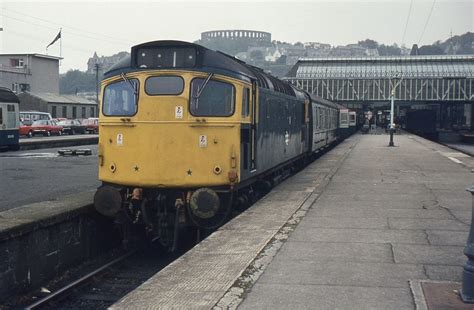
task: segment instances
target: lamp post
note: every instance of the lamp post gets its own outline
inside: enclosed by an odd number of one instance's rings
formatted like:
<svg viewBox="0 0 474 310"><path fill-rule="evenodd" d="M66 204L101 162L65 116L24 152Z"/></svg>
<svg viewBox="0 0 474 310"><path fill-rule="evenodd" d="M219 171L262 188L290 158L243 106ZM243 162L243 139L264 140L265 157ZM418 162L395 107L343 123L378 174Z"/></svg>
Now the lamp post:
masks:
<svg viewBox="0 0 474 310"><path fill-rule="evenodd" d="M395 91L397 87L401 82L401 80L400 78L395 76L396 77L392 77L391 81L396 80L398 80L398 82L394 83L392 81L391 98L391 103L390 122L390 130L389 128L390 136L389 147L394 147L393 136L395 130L394 123L394 109Z"/></svg>
<svg viewBox="0 0 474 310"><path fill-rule="evenodd" d="M395 88L393 88L391 92L391 103L390 122L390 127L389 131L390 135L389 147L393 147L394 145L393 139L394 127L394 104Z"/></svg>
<svg viewBox="0 0 474 310"><path fill-rule="evenodd" d="M96 96L97 110L97 114L93 116L98 116L99 100L99 65L97 62L94 67L95 72L96 84Z"/></svg>

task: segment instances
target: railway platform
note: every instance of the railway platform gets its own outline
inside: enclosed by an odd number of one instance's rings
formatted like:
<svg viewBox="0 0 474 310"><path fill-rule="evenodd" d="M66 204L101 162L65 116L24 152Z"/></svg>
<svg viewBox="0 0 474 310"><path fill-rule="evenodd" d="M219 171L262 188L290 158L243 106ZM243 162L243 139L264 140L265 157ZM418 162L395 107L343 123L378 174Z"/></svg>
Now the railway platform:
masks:
<svg viewBox="0 0 474 310"><path fill-rule="evenodd" d="M46 148L61 147L65 147L86 145L97 144L98 142L98 134L88 134L86 135L64 136L44 137L22 138L20 140L20 150L29 150Z"/></svg>
<svg viewBox="0 0 474 310"><path fill-rule="evenodd" d="M389 135L354 135L318 159L301 172L282 183L248 210L225 225L202 242L113 305L112 309L138 308L265 309L440 309L473 309L459 302L456 291L460 288L462 266L467 259L463 254L471 219L471 195L465 189L473 183L474 159L470 156L413 135L403 134L395 136L395 147L387 147Z"/></svg>

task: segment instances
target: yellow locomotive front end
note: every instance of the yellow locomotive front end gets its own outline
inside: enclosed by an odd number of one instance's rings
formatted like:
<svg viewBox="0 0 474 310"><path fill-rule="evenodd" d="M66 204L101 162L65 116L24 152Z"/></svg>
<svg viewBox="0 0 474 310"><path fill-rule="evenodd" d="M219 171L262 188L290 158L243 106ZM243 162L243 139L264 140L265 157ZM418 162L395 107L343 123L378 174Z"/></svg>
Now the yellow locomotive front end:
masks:
<svg viewBox="0 0 474 310"><path fill-rule="evenodd" d="M103 184L95 193L94 204L98 211L125 226L140 224L151 237L159 239L163 245L176 249L180 228L212 228L221 225L231 213L234 189L238 187L241 162L241 131L242 123L249 127L252 80L237 69L244 67L224 55L193 44L175 41L156 41L133 47L130 58L121 62L107 72L101 86L99 150L99 178ZM248 151L243 162L248 166L251 155ZM229 63L236 67L229 70Z"/></svg>
<svg viewBox="0 0 474 310"><path fill-rule="evenodd" d="M132 73L103 81L102 86L103 99L101 109L99 147L99 177L103 182L120 185L150 188L189 188L227 186L236 181L235 176L239 168L240 161L238 152L240 127L240 106L235 102L241 102L243 83L226 77L198 72L156 70Z"/></svg>

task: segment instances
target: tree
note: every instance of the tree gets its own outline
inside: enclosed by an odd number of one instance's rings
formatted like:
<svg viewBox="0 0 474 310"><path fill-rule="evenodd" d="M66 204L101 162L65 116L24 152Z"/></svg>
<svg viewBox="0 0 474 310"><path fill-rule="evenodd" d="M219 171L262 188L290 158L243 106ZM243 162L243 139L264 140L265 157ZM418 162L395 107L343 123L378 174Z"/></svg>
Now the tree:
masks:
<svg viewBox="0 0 474 310"><path fill-rule="evenodd" d="M86 73L79 70L69 70L68 72L60 76L60 94L74 94L78 92L95 92L95 75Z"/></svg>
<svg viewBox="0 0 474 310"><path fill-rule="evenodd" d="M418 50L418 55L443 55L445 54L443 50L440 46L434 45L427 45L420 47Z"/></svg>
<svg viewBox="0 0 474 310"><path fill-rule="evenodd" d="M358 44L360 46L369 49L376 49L378 47L378 43L376 41L369 39L367 39L363 41L359 41Z"/></svg>
<svg viewBox="0 0 474 310"><path fill-rule="evenodd" d="M382 44L377 48L380 56L397 56L401 55L401 50L398 46L394 45L391 46Z"/></svg>

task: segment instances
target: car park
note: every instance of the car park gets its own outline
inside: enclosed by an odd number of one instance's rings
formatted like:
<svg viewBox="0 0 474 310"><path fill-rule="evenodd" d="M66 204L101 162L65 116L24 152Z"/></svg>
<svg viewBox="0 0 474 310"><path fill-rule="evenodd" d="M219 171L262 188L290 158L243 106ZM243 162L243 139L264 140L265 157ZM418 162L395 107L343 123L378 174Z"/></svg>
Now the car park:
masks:
<svg viewBox="0 0 474 310"><path fill-rule="evenodd" d="M77 133L85 134L84 133L86 132L86 128L84 125L83 126L79 120L71 120L67 119L69 120L64 120L59 122L58 124L63 127L63 133L66 134L73 135Z"/></svg>

